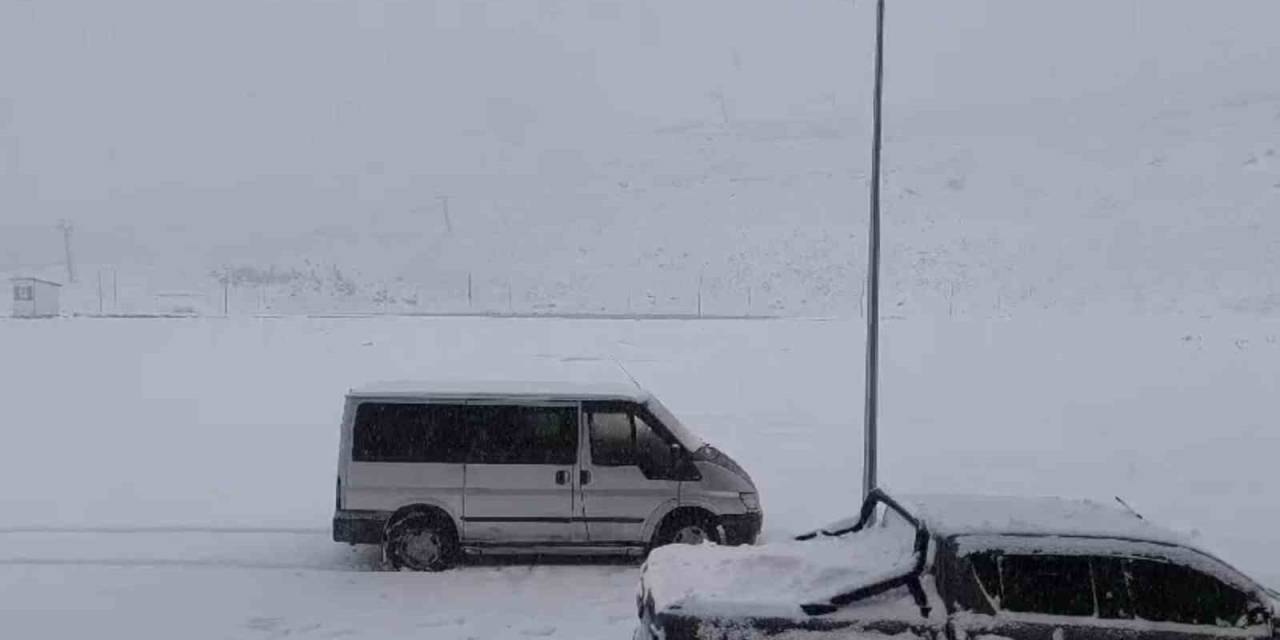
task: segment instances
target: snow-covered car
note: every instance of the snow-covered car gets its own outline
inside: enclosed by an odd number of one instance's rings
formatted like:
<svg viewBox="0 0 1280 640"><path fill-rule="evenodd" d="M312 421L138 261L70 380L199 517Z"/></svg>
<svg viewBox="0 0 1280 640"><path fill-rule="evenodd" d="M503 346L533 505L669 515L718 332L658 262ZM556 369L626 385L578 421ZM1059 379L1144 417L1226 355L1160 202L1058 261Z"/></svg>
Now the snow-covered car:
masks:
<svg viewBox="0 0 1280 640"><path fill-rule="evenodd" d="M382 545L385 557L394 567L436 571L450 566L459 554L640 554L660 544L712 541L727 544L754 543L764 518L754 484L742 467L688 429L651 394L635 386L609 384L486 382L391 382L349 391L341 429L333 536L339 542Z"/></svg>
<svg viewBox="0 0 1280 640"><path fill-rule="evenodd" d="M640 623L636 638L688 639L861 637L872 635L959 639L997 636L1019 640L1070 640L1074 638L1141 639L1278 638L1275 601L1262 586L1224 562L1133 513L1092 502L1055 498L915 497L899 500L878 489L867 498L858 517L788 541L743 548L692 546L657 549L644 565L637 601Z"/></svg>

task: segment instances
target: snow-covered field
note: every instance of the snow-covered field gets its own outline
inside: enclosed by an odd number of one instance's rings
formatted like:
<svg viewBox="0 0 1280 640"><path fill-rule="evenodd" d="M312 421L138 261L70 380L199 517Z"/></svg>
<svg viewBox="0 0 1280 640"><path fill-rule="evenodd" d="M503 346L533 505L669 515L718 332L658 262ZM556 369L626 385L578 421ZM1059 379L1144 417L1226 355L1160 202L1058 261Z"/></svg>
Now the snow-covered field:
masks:
<svg viewBox="0 0 1280 640"><path fill-rule="evenodd" d="M637 568L629 564L488 563L437 575L376 572L377 554L332 543L328 537L341 394L348 386L384 378L626 379L618 362L705 436L739 458L762 486L767 536L775 538L852 513L860 487L861 326L853 320L618 321L445 318L280 319L0 321L0 386L5 400L0 468L0 618L7 637L182 637L186 638L361 637L486 638L544 636L580 638L630 637ZM907 492L972 491L1124 498L1149 517L1188 533L1253 575L1280 585L1280 560L1270 545L1280 528L1280 431L1280 322L1252 317L1130 318L1047 316L991 321L891 320L885 324L883 480Z"/></svg>
<svg viewBox="0 0 1280 640"><path fill-rule="evenodd" d="M63 310L150 313L173 304L157 294L183 292L205 313L254 314L382 310L655 313L853 315L865 261L874 3L853 1L675 0L566 2L224 0L0 2L0 277L33 271L63 282L61 218L72 222L80 282L63 290ZM893 3L887 26L884 275L886 303L910 316L982 317L1048 308L1074 311L1102 306L1132 313L1276 313L1280 308L1280 121L1278 5L1274 0L1019 0L915 0Z"/></svg>

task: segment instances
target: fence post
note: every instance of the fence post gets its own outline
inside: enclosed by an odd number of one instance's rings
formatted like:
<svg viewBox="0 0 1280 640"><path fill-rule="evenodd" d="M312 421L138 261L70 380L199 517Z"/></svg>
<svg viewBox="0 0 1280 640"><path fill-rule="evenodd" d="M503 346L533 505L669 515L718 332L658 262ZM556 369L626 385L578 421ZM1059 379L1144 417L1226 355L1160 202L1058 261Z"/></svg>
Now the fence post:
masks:
<svg viewBox="0 0 1280 640"><path fill-rule="evenodd" d="M702 316L702 295L704 274L700 273L698 280L697 299L697 315L700 319Z"/></svg>
<svg viewBox="0 0 1280 640"><path fill-rule="evenodd" d="M438 196L440 203L441 201L443 218L445 223L447 233L451 234L453 230L449 209L449 195L444 195L442 196Z"/></svg>

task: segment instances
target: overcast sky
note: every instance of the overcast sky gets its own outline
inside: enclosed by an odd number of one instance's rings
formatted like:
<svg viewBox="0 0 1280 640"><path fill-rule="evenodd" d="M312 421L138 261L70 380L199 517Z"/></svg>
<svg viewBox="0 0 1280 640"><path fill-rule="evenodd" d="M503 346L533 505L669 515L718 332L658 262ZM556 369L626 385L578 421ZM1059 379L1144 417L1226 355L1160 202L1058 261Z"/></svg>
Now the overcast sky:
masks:
<svg viewBox="0 0 1280 640"><path fill-rule="evenodd" d="M550 157L576 158L588 172L593 158L626 156L628 140L668 123L718 119L722 101L735 119L826 118L865 114L872 13L870 0L756 1L411 2L267 0L0 0L0 225L43 224L64 216L89 225L209 223L283 227L312 220L347 221L363 187L406 188L444 176L538 175ZM1262 56L1280 46L1280 3L1272 0L894 0L890 2L889 100L898 113L988 104L1020 104L1084 94Z"/></svg>

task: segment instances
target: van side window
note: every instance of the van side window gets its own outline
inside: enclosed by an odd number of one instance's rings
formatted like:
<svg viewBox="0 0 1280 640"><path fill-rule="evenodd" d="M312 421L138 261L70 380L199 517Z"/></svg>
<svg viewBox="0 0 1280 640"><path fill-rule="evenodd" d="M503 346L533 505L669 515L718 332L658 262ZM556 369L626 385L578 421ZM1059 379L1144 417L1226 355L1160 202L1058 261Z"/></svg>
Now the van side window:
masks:
<svg viewBox="0 0 1280 640"><path fill-rule="evenodd" d="M352 460L359 462L461 463L470 447L465 429L459 428L461 413L466 407L455 405L364 402L357 409L353 430Z"/></svg>
<svg viewBox="0 0 1280 640"><path fill-rule="evenodd" d="M1130 585L1136 616L1145 620L1228 627L1248 625L1248 597L1243 593L1207 575L1186 567L1152 560L1136 559L1129 563Z"/></svg>
<svg viewBox="0 0 1280 640"><path fill-rule="evenodd" d="M588 420L592 461L594 465L611 467L622 466L631 466L636 464L635 445L635 425L629 412L615 409L588 412Z"/></svg>
<svg viewBox="0 0 1280 640"><path fill-rule="evenodd" d="M650 478L668 476L674 464L669 444L650 423L649 418L635 406L624 403L599 403L586 406L592 463L598 466L638 466Z"/></svg>
<svg viewBox="0 0 1280 640"><path fill-rule="evenodd" d="M641 415L635 416L636 434L637 461L646 475L652 477L664 474L673 468L674 461L670 447L666 442Z"/></svg>
<svg viewBox="0 0 1280 640"><path fill-rule="evenodd" d="M472 440L467 462L478 464L540 464L565 466L576 464L578 435L578 412L576 407L551 407L494 405L484 406L471 405L466 408L468 412L468 425L472 433Z"/></svg>

